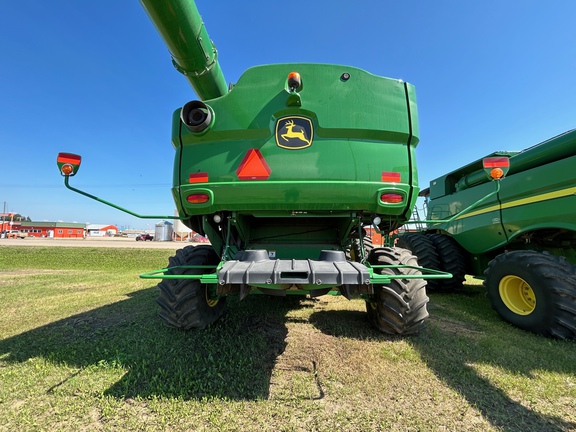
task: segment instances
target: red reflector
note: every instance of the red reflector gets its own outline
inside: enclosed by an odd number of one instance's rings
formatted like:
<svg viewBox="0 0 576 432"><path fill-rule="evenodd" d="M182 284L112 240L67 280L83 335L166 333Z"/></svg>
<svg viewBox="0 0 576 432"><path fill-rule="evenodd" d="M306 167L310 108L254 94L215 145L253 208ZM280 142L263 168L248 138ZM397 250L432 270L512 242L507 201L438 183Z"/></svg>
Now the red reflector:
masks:
<svg viewBox="0 0 576 432"><path fill-rule="evenodd" d="M66 164L66 163L74 165L79 165L81 161L81 156L73 154L65 153L59 153L57 159L57 163Z"/></svg>
<svg viewBox="0 0 576 432"><path fill-rule="evenodd" d="M259 150L255 149L250 149L246 154L236 172L237 175L240 180L267 180L271 174L271 170L267 164Z"/></svg>
<svg viewBox="0 0 576 432"><path fill-rule="evenodd" d="M401 194L389 193L385 193L380 196L380 200L385 203L389 204L393 204L400 203L403 201L403 197Z"/></svg>
<svg viewBox="0 0 576 432"><path fill-rule="evenodd" d="M506 168L510 165L508 157L490 157L488 158L484 158L483 161L483 166L485 169L496 168Z"/></svg>
<svg viewBox="0 0 576 432"><path fill-rule="evenodd" d="M203 183L208 182L208 173L204 172L200 172L198 173L193 173L189 175L189 182L192 183Z"/></svg>
<svg viewBox="0 0 576 432"><path fill-rule="evenodd" d="M201 204L205 203L209 201L209 196L205 194L192 194L187 197L187 201L192 204Z"/></svg>
<svg viewBox="0 0 576 432"><path fill-rule="evenodd" d="M401 179L401 176L399 172L382 172L382 182L390 182L399 183Z"/></svg>

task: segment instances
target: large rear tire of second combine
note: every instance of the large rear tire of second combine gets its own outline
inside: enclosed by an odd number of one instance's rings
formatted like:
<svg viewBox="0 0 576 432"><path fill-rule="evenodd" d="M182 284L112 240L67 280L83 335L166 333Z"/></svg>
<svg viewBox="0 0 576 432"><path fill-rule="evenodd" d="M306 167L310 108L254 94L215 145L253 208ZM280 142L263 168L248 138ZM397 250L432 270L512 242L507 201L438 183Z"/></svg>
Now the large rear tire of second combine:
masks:
<svg viewBox="0 0 576 432"><path fill-rule="evenodd" d="M357 238L353 239L350 248L347 252L347 258L353 261L357 262L361 262L363 257L366 259L374 248L371 237L367 235L362 238L362 247L360 240Z"/></svg>
<svg viewBox="0 0 576 432"><path fill-rule="evenodd" d="M408 335L417 334L423 328L424 322L428 315L426 305L428 301L425 288L427 282L421 278L407 279L394 279L387 285L374 285L374 293L366 303L368 319L373 326L381 332L393 335ZM394 248L382 248L374 249L368 258L369 263L375 265L402 265L418 267L417 259L410 251L396 247ZM386 268L374 270L381 274L398 275L420 275L421 272L412 268Z"/></svg>
<svg viewBox="0 0 576 432"><path fill-rule="evenodd" d="M450 236L441 234L432 234L430 237L434 244L440 260L440 269L453 275L452 279L445 279L441 281L439 285L442 291L452 292L462 289L467 271L466 259L463 251L460 245Z"/></svg>
<svg viewBox="0 0 576 432"><path fill-rule="evenodd" d="M408 233L400 236L396 244L398 247L410 250L417 258L420 266L433 270L441 270L440 260L433 241L428 235L421 233ZM442 282L442 280L434 279L429 279L427 282L427 290L431 292L439 289Z"/></svg>
<svg viewBox="0 0 576 432"><path fill-rule="evenodd" d="M546 336L564 339L576 339L576 267L567 262L565 258L539 252L526 250L528 251L513 251L501 254L490 262L485 272L484 284L493 307L502 319L522 329Z"/></svg>
<svg viewBox="0 0 576 432"><path fill-rule="evenodd" d="M159 315L167 326L184 330L188 330L193 328L202 329L218 320L224 312L226 298L210 299L207 284L201 284L199 280L191 279L164 279L158 284L159 294L157 301L160 307ZM188 246L177 251L175 256L169 258L169 267L189 265L216 265L221 261L211 246ZM181 269L170 270L169 274L190 275L204 273L205 269Z"/></svg>

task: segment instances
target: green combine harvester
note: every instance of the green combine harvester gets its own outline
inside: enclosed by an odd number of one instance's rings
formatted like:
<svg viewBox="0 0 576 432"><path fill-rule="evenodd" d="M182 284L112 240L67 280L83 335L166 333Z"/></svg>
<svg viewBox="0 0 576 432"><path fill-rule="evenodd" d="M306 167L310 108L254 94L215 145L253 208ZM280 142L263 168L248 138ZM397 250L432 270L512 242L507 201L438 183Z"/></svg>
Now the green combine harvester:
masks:
<svg viewBox="0 0 576 432"><path fill-rule="evenodd" d="M258 66L246 70L236 84L227 85L218 62L217 55L193 0L141 0L144 7L168 47L175 68L186 77L199 97L173 112L172 143L175 153L172 192L180 221L193 230L208 237L211 245L189 246L179 250L164 269L146 273L141 277L162 279L159 284L160 315L166 324L180 329L203 328L222 316L227 295L235 294L243 298L249 294L317 296L331 294L365 298L369 321L382 332L402 335L417 334L427 316L426 281L451 277L449 273L420 268L415 256L407 250L395 247L373 248L364 228L368 225L385 234L397 229L410 218L419 192L415 154L419 139L417 108L414 86L402 81L376 76L354 67L326 64L282 64ZM57 160L67 188L138 217L168 218L164 216L142 216L70 186L69 180L79 169L80 156L62 152Z"/></svg>
<svg viewBox="0 0 576 432"><path fill-rule="evenodd" d="M489 193L494 187L487 182L481 159L433 180L429 188L420 192L427 200L427 229L419 233L408 233L400 237L398 245L408 249L418 256L420 264L433 269L450 272L454 276L450 281L430 282L429 289L457 290L461 288L466 274L482 277L490 302L502 319L520 328L544 335L565 339L576 339L576 185L575 181L576 157L576 130L572 130L519 152L495 152L488 157L509 164L508 174L500 183L498 193L489 197L471 211L459 214L463 209Z"/></svg>

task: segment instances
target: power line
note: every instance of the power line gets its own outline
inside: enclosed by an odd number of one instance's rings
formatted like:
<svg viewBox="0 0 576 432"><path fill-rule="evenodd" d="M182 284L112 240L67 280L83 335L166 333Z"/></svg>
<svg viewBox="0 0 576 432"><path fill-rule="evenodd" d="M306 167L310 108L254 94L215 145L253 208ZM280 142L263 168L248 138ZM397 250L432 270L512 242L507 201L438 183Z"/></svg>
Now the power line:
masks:
<svg viewBox="0 0 576 432"><path fill-rule="evenodd" d="M172 187L172 184L130 184L108 185L75 185L75 187L92 188L147 188ZM12 184L0 184L0 188L13 188L36 189L49 189L64 188L63 184L53 185L40 185L36 184L34 185Z"/></svg>

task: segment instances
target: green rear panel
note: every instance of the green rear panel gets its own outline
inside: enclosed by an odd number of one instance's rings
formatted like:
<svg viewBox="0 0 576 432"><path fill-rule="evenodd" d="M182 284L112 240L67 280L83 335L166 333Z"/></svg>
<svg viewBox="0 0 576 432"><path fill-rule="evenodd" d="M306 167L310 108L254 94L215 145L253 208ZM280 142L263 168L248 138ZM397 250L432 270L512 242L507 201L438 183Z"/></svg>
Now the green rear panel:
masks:
<svg viewBox="0 0 576 432"><path fill-rule="evenodd" d="M205 102L214 111L213 125L206 131L195 134L182 125L176 113L173 140L176 150L174 194L181 212L188 216L209 214L221 211L237 211L249 214L289 214L293 212L361 212L388 216L402 222L408 217L418 192L413 150L418 142L418 127L414 89L410 84L373 75L356 68L331 65L307 64L282 64L256 67L247 70L227 95ZM283 147L286 141L276 136L277 120L289 116L308 119L313 127L311 144L298 150ZM270 171L268 178L256 180L241 180L237 174L240 164L250 149L259 150ZM298 90L300 105L294 105L287 90L287 76L292 71L300 72L303 84ZM404 198L402 203L385 205L378 199L383 192L400 193ZM205 192L211 200L204 204L188 204L187 196ZM208 182L190 183L190 174L206 173ZM397 172L401 181L382 181L382 172ZM341 79L344 73L351 75L348 80ZM278 128L285 124L283 119Z"/></svg>

